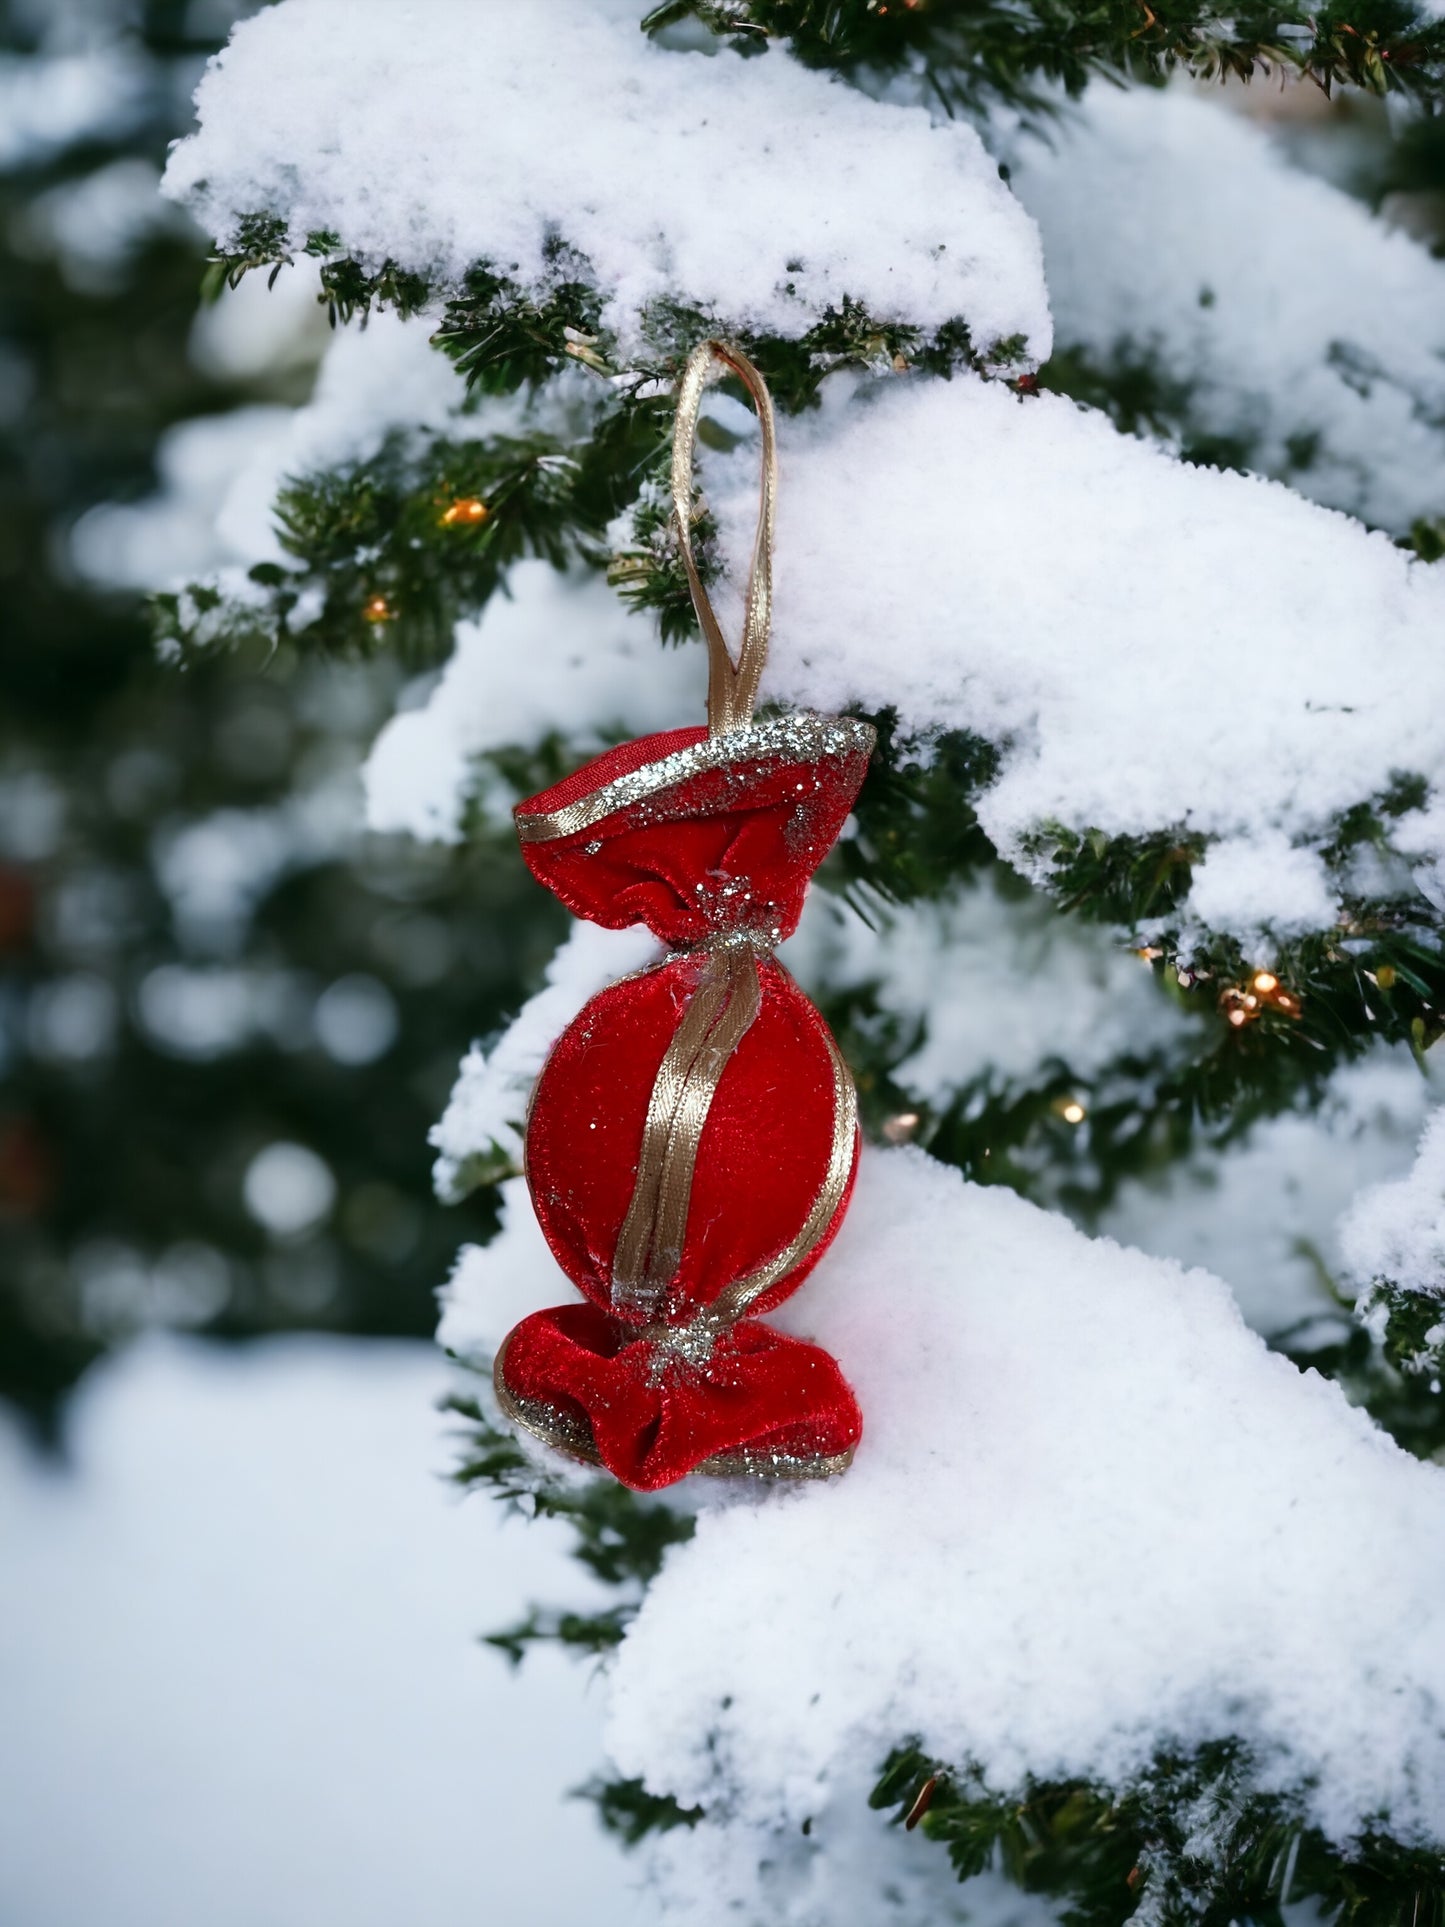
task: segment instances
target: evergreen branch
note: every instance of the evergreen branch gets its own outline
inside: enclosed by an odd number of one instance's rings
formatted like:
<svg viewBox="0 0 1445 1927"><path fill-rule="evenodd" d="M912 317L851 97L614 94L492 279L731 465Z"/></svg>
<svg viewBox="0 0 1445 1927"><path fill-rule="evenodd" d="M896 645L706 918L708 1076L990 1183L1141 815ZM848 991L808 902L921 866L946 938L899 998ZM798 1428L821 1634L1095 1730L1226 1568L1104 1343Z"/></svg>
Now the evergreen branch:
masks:
<svg viewBox="0 0 1445 1927"><path fill-rule="evenodd" d="M646 1585L660 1571L667 1549L692 1537L694 1518L660 1501L644 1500L605 1474L568 1479L537 1466L512 1433L496 1425L475 1398L452 1397L442 1407L467 1421L464 1456L452 1477L464 1489L487 1489L499 1500L532 1516L564 1519L578 1535L573 1555L606 1585ZM501 1635L496 1643L505 1644L508 1635Z"/></svg>
<svg viewBox="0 0 1445 1927"><path fill-rule="evenodd" d="M650 1835L668 1832L679 1826L694 1828L704 1817L703 1809L696 1807L684 1807L671 1796L650 1794L641 1779L604 1780L597 1777L578 1790L578 1796L592 1801L604 1828L619 1838L626 1847L634 1846Z"/></svg>
<svg viewBox="0 0 1445 1927"><path fill-rule="evenodd" d="M1374 1279L1358 1310L1368 1331L1378 1331L1385 1361L1416 1388L1428 1379L1434 1381L1426 1387L1434 1409L1438 1412L1443 1404L1438 1378L1445 1369L1445 1297L1437 1293L1408 1289L1384 1277ZM1445 1424L1438 1428L1442 1435L1433 1441L1431 1449L1445 1444Z"/></svg>
<svg viewBox="0 0 1445 1927"><path fill-rule="evenodd" d="M1445 97L1445 23L1408 0L1337 0L1317 13L1301 5L1196 6L1187 0L1094 0L1080 6L1045 0L901 0L890 6L869 0L670 0L646 16L643 29L654 32L691 17L746 52L781 38L804 64L856 73L920 67L948 111L979 112L999 103L1048 112L1050 87L1077 96L1093 77L1158 83L1178 71L1200 80L1240 80L1280 71L1311 80L1327 93L1340 85L1401 94L1432 104Z"/></svg>
<svg viewBox="0 0 1445 1927"><path fill-rule="evenodd" d="M431 287L427 276L402 268L390 258L370 270L344 251L339 236L328 230L311 231L299 248L292 242L285 218L262 210L239 216L230 244L216 247L208 260L202 283L202 298L214 301L225 288L234 289L248 272L269 269L268 284L273 286L282 267L292 265L298 253L318 262L321 288L318 300L326 305L332 327L368 314L371 308L393 308L404 317L420 311L430 297Z"/></svg>
<svg viewBox="0 0 1445 1927"><path fill-rule="evenodd" d="M449 653L457 619L480 612L515 559L535 555L558 567L598 553L608 522L636 493L639 475L666 455L666 425L657 408L642 403L602 422L590 437L571 439L552 434L467 440L442 435L418 446L414 437L394 432L373 459L293 479L280 492L275 509L278 535L293 565L258 564L248 572L248 593L229 599L207 583L152 598L153 618L161 644L186 656L252 638L318 652L366 656L384 645L409 662L433 662Z"/></svg>
<svg viewBox="0 0 1445 1927"><path fill-rule="evenodd" d="M963 320L955 319L932 331L892 317L874 315L864 305L846 296L797 337L760 333L719 314L663 298L652 303L644 314L642 350L623 356L616 340L600 325L601 305L586 258L558 241L551 256L559 278L540 302L483 263L469 270L462 291L444 298L444 316L434 338L474 386L492 394L538 384L573 361L613 378L632 399L672 391L693 347L707 335L723 335L740 345L763 373L779 413L798 413L814 405L825 377L842 367L946 375L966 366L990 374L1026 371L1026 342L1014 336L977 349Z"/></svg>
<svg viewBox="0 0 1445 1927"><path fill-rule="evenodd" d="M538 1644L555 1644L576 1652L599 1658L616 1648L636 1610L635 1603L623 1602L593 1615L534 1606L523 1621L513 1628L484 1636L483 1642L503 1652L514 1667L519 1666L529 1648Z"/></svg>
<svg viewBox="0 0 1445 1927"><path fill-rule="evenodd" d="M366 315L373 305L409 314L440 307L441 318L433 339L476 391L495 395L538 385L574 362L615 380L632 402L645 400L657 409L659 385L671 391L698 339L719 333L739 343L763 372L779 412L794 413L813 405L825 376L842 366L946 374L965 366L993 374L1026 371L1026 342L1015 336L976 349L961 318L931 330L872 312L847 295L798 336L768 335L738 325L727 316L659 298L643 314L643 349L628 357L601 324L602 300L588 259L558 236L547 249L548 284L539 296L484 262L473 263L456 286L385 260L373 267L333 232L318 230L298 250L319 261L323 293L333 325ZM239 218L233 240L211 256L206 285L214 293L254 271L269 270L271 278L298 253L281 216L257 211Z"/></svg>
<svg viewBox="0 0 1445 1927"><path fill-rule="evenodd" d="M1061 1918L1073 1927L1113 1927L1142 1916L1161 1927L1222 1927L1239 1920L1279 1921L1288 1903L1315 1900L1323 1916L1351 1927L1440 1927L1445 1920L1445 1859L1372 1831L1344 1850L1304 1823L1298 1799L1257 1788L1248 1750L1236 1741L1218 1741L1186 1754L1163 1754L1130 1787L1117 1791L1082 1780L1030 1783L1014 1797L991 1793L977 1772L953 1773L912 1744L891 1754L869 1801L946 1847L960 1881L998 1867L1018 1889L1062 1903Z"/></svg>

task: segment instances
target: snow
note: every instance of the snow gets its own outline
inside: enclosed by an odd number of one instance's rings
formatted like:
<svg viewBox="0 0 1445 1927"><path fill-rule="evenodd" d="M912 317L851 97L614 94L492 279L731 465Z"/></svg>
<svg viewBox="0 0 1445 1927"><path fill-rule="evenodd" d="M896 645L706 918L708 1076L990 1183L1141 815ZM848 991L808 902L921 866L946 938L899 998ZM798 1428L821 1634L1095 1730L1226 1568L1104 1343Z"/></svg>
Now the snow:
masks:
<svg viewBox="0 0 1445 1927"><path fill-rule="evenodd" d="M1338 921L1340 906L1321 857L1310 849L1292 847L1282 831L1265 829L1252 836L1228 836L1212 844L1193 871L1191 888L1182 913L1207 928L1229 928L1244 941L1247 960L1262 964L1276 956L1278 942L1330 927Z"/></svg>
<svg viewBox="0 0 1445 1927"><path fill-rule="evenodd" d="M1150 969L1102 928L1063 918L1044 896L1010 897L988 876L936 901L876 908L876 928L820 888L809 892L798 933L780 948L779 956L811 996L870 986L882 1014L923 1029L918 1045L892 1067L891 1076L915 1098L940 1108L965 1084L987 1076L993 1083L1029 1082L1061 1064L1084 1079L1122 1056L1176 1052L1197 1028L1160 990Z"/></svg>
<svg viewBox="0 0 1445 1927"><path fill-rule="evenodd" d="M403 711L386 726L372 749L365 776L370 827L449 842L462 840L468 803L484 800L494 815L503 815L518 798L478 765L486 752L512 746L532 747L557 734L579 758L609 743L705 716L706 666L700 649L659 650L652 621L628 611L597 575L579 570L563 575L539 560L526 560L509 571L509 594L493 597L479 621L458 623L455 651L424 706Z"/></svg>
<svg viewBox="0 0 1445 1927"><path fill-rule="evenodd" d="M1445 263L1341 190L1294 167L1260 128L1181 84L1162 90L1096 85L1046 138L1010 141L1010 186L1039 224L1059 344L1084 350L1096 368L1147 359L1167 385L1187 393L1187 417L1210 434L1242 442L1250 465L1286 477L1304 494L1396 531L1445 510Z"/></svg>
<svg viewBox="0 0 1445 1927"><path fill-rule="evenodd" d="M162 488L151 498L136 504L100 504L80 519L71 535L71 550L78 569L94 581L146 589L173 588L222 572L240 594L244 570L259 561L295 566L278 538L273 515L277 494L290 477L374 458L390 433L417 434L447 429L464 400L464 386L445 357L430 346L427 324L376 314L365 329L340 330L333 338L309 400L298 408L256 406L180 422L161 435L157 458ZM213 334L208 351L215 362L237 361L239 346ZM299 320L293 296L282 305L288 334L294 337Z"/></svg>
<svg viewBox="0 0 1445 1927"><path fill-rule="evenodd" d="M133 156L121 158L78 178L57 184L32 198L11 227L13 243L24 256L56 259L67 286L80 294L106 296L120 291L137 250L152 237L170 232L191 239L190 224L178 210L158 197L159 171L150 161Z"/></svg>
<svg viewBox="0 0 1445 1927"><path fill-rule="evenodd" d="M532 1599L561 1596L585 1608L612 1598L566 1554L571 1537L559 1524L513 1520L483 1499L459 1507L439 1477L454 1455L435 1405L449 1379L431 1346L313 1338L275 1339L234 1351L160 1338L139 1344L90 1375L73 1405L69 1462L42 1464L0 1419L0 1659L6 1715L0 1726L0 1918L50 1927L302 1927L445 1927L478 1911L509 1921L647 1922L653 1910L628 1888L629 1866L568 1792L599 1765L599 1698L585 1670L543 1653L514 1675L477 1635L516 1621Z"/></svg>
<svg viewBox="0 0 1445 1927"><path fill-rule="evenodd" d="M1083 1234L1001 1189L976 1187L912 1149L867 1154L850 1214L826 1262L777 1320L834 1350L861 1395L866 1435L852 1470L836 1483L770 1493L697 1487L698 1531L653 1584L610 1677L607 1747L620 1770L718 1815L733 1852L708 1860L708 1879L739 1880L812 1818L828 1836L847 1830L832 1779L841 1759L871 1765L909 1734L944 1761L977 1764L1000 1791L1029 1774L1124 1782L1160 1748L1235 1734L1253 1748L1260 1783L1293 1791L1312 1820L1338 1841L1382 1811L1398 1839L1429 1838L1445 1803L1445 1656L1434 1633L1445 1558L1439 1530L1445 1471L1409 1458L1323 1379L1298 1371L1249 1332L1220 1280ZM515 1180L499 1240L464 1257L448 1293L442 1338L462 1354L491 1351L517 1315L568 1295Z"/></svg>
<svg viewBox="0 0 1445 1927"><path fill-rule="evenodd" d="M1039 1896L1025 1894L998 1870L960 1884L943 1849L899 1828L892 1816L868 1810L866 1802L877 1775L840 1763L831 1803L805 1838L797 1829L758 1829L740 1843L741 1828L702 1826L692 1831L680 1829L647 1843L645 1859L665 1921L702 1927L734 1922L771 1927L1059 1927L1062 1910Z"/></svg>
<svg viewBox="0 0 1445 1927"><path fill-rule="evenodd" d="M1342 1208L1362 1188L1407 1172L1422 1124L1439 1095L1444 1063L1428 1057L1424 1076L1406 1047L1382 1045L1333 1074L1322 1095L1259 1122L1220 1148L1205 1142L1151 1177L1128 1179L1102 1213L1096 1228L1120 1241L1191 1266L1203 1266L1228 1283L1248 1323L1269 1336L1289 1331L1333 1338L1343 1336L1351 1273L1338 1223Z"/></svg>
<svg viewBox="0 0 1445 1927"><path fill-rule="evenodd" d="M93 583L145 591L178 585L242 559L218 531L217 521L239 478L260 460L266 465L267 511L280 478L279 457L289 438L295 411L261 403L221 414L181 421L163 431L155 453L161 487L152 496L135 503L99 503L80 517L70 532L70 558L81 575Z"/></svg>
<svg viewBox="0 0 1445 1927"><path fill-rule="evenodd" d="M0 167L38 166L80 140L113 138L125 134L145 111L149 77L144 63L121 44L99 44L86 50L30 56L7 53L0 56Z"/></svg>
<svg viewBox="0 0 1445 1927"><path fill-rule="evenodd" d="M340 343L367 334L370 330L332 331L321 292L319 266L305 259L283 267L274 275L249 274L234 286L224 286L215 299L198 308L188 339L188 358L202 373L222 382L245 382L291 374L313 367L331 348L340 353Z"/></svg>
<svg viewBox="0 0 1445 1927"><path fill-rule="evenodd" d="M1409 559L1385 538L1265 481L1183 465L1058 397L1019 398L992 384L962 376L947 384L833 385L816 415L783 421L775 634L764 697L824 709L895 706L908 728L970 728L1001 747L1001 775L979 804L982 823L1003 854L1037 880L1048 872L1032 846L1051 824L1135 837L1185 832L1215 842L1198 869L1185 923L1237 935L1262 960L1283 940L1332 927L1348 876L1324 860L1340 816L1409 770L1438 785L1445 762L1445 576ZM559 733L587 751L611 734L659 727L702 714L699 652L649 656L644 624L609 607L600 589L530 566L512 572L512 598L461 629L458 653L424 708L400 717L380 741L367 777L372 824L451 839L459 835L478 753ZM734 456L705 459L706 481L732 556L748 552L754 503L753 451L745 441ZM1396 844L1427 891L1445 862L1445 809L1401 818ZM1051 532L1045 565L1030 564L1040 528ZM857 503L869 501L867 542L860 542ZM539 651L556 667L536 675Z"/></svg>
<svg viewBox="0 0 1445 1927"><path fill-rule="evenodd" d="M1385 1281L1406 1292L1441 1301L1445 1313L1445 1109L1437 1109L1427 1121L1413 1166L1405 1175L1373 1187L1356 1199L1341 1222L1340 1235L1347 1271L1365 1296L1376 1281Z"/></svg>
<svg viewBox="0 0 1445 1927"><path fill-rule="evenodd" d="M492 7L480 34L472 0L285 0L239 26L197 90L199 132L173 150L165 185L224 243L244 213L281 214L296 245L319 228L339 232L345 248L374 266L389 258L454 285L472 262L485 259L538 299L578 272L572 249L602 297L604 326L630 351L640 345L656 304L676 299L729 327L799 336L849 296L880 318L904 318L929 330L963 316L979 350L1022 334L1035 360L1048 354L1049 327L1037 236L973 130L955 121L934 126L924 109L885 105L793 62L781 48L748 60L730 50L671 52L641 35L634 0L549 0L547 7Z"/></svg>
<svg viewBox="0 0 1445 1927"><path fill-rule="evenodd" d="M1333 898L1314 865L1340 816L1410 770L1436 786L1445 770L1445 574L1410 559L1389 541L1270 482L1181 464L1059 396L1025 397L963 375L946 384L905 379L861 391L840 377L813 416L782 421L774 639L763 697L825 709L895 706L906 728L968 728L1001 747L1000 776L978 805L981 823L1002 853L1035 877L1048 871L1029 846L1051 824L1118 835L1191 834L1307 853L1290 861L1287 928L1333 923ZM703 468L730 559L748 554L755 506L754 454L746 445ZM1234 853L1210 877L1203 900L1217 929L1257 926L1261 909L1256 867ZM1425 877L1440 860L1445 819L1416 819L1412 850Z"/></svg>
<svg viewBox="0 0 1445 1927"><path fill-rule="evenodd" d="M187 948L222 956L239 952L259 902L284 876L323 863L354 846L359 799L354 771L343 762L304 787L299 785L278 804L247 809L227 807L193 819L164 821L153 837L151 856L156 877L167 899L176 930Z"/></svg>
<svg viewBox="0 0 1445 1927"><path fill-rule="evenodd" d="M616 932L578 921L547 967L545 987L528 1001L491 1050L474 1045L462 1061L450 1101L430 1140L439 1152L434 1174L438 1194L451 1200L468 1190L467 1167L476 1158L500 1156L521 1165L523 1129L532 1090L554 1041L593 995L615 980L647 966L660 955L658 943L643 926Z"/></svg>

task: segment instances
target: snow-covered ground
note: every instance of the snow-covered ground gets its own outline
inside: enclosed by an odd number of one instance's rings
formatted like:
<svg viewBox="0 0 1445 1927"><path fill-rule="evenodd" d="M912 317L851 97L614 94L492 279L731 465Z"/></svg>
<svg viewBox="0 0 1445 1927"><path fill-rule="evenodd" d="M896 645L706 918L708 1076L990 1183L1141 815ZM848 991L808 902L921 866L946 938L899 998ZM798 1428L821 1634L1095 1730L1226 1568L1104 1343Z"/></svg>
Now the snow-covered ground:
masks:
<svg viewBox="0 0 1445 1927"><path fill-rule="evenodd" d="M155 1337L110 1360L85 1381L71 1411L69 1463L40 1461L10 1422L0 1419L0 1914L7 1927L453 1927L457 1922L646 1924L652 1909L629 1889L630 1865L583 1804L566 1797L600 1765L601 1696L586 1670L545 1652L515 1674L477 1635L513 1622L533 1599L584 1602L602 1593L570 1556L564 1527L512 1520L482 1497L460 1502L438 1476L453 1456L436 1403L449 1381L433 1347L314 1337L270 1340L239 1351Z"/></svg>

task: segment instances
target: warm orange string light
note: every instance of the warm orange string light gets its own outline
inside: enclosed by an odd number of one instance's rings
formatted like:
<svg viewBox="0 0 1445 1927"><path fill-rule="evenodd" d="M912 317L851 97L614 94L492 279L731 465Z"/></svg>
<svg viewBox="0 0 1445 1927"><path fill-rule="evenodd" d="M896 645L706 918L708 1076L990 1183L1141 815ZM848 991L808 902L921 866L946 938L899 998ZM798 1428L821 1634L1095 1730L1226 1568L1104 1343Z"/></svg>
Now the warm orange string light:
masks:
<svg viewBox="0 0 1445 1927"><path fill-rule="evenodd" d="M480 525L488 519L490 512L486 503L481 498L473 497L457 497L448 506L440 517L440 524L445 527L472 526Z"/></svg>

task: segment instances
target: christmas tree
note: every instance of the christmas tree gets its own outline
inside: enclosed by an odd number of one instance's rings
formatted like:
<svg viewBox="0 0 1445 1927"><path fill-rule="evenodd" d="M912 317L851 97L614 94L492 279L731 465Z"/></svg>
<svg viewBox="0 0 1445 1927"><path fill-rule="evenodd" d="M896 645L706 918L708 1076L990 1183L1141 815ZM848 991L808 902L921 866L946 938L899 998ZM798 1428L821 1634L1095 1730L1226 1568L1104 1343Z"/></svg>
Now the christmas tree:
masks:
<svg viewBox="0 0 1445 1927"><path fill-rule="evenodd" d="M614 742L697 718L704 676L668 484L675 383L699 340L730 340L764 373L780 415L776 611L763 703L867 717L879 744L853 819L783 957L833 1026L856 1077L867 1143L848 1225L780 1326L826 1345L859 1391L866 1434L847 1477L794 1492L693 1484L645 1500L513 1437L486 1374L507 1328L558 1290L518 1169L527 1096L553 1038L597 989L656 956L646 933L576 926L509 1028L469 1052L434 1136L444 1197L498 1193L498 1235L464 1250L445 1293L441 1340L477 1372L463 1480L576 1524L580 1558L618 1594L601 1614L553 1602L495 1638L514 1657L540 1639L606 1656L613 1774L592 1792L680 1917L842 1922L1006 1916L1029 1893L1079 1922L1277 1919L1304 1902L1329 1919L1424 1922L1445 1916L1445 1667L1438 1638L1445 1252L1440 1129L1427 1125L1443 1001L1445 266L1376 210L1428 221L1439 168L1445 22L1394 0L1323 12L800 0L475 4L284 0L239 27L199 89L199 131L173 151L165 184L215 236L214 283L310 269L338 330L314 398L238 467L217 523L226 559L156 597L162 650L187 663L259 641L296 657L379 654L423 673L370 753L367 808L374 828L495 850L513 804ZM757 492L755 420L726 386L706 404L692 533L712 595L736 626ZM1346 96L1356 135L1346 181L1306 171L1309 122L1271 136L1238 111L1242 83Z"/></svg>
<svg viewBox="0 0 1445 1927"><path fill-rule="evenodd" d="M397 665L277 657L269 647L214 656L184 676L155 661L142 593L167 570L205 565L218 546L213 514L237 456L288 425L329 333L309 291L249 286L230 302L196 307L206 248L200 231L156 192L168 145L190 124L189 95L236 9L100 0L65 8L0 2L0 571L6 598L0 693L0 1391L51 1432L64 1391L101 1350L155 1324L237 1338L279 1327L429 1333L435 1280L456 1245L456 1227L431 1208L426 1130L452 1081L457 1030L505 1013L554 942L559 921L497 846L455 851L366 837L354 803L354 764L395 700ZM497 939L492 915L505 899L536 934ZM493 1219L490 1198L476 1194L479 1234Z"/></svg>

